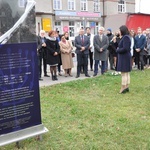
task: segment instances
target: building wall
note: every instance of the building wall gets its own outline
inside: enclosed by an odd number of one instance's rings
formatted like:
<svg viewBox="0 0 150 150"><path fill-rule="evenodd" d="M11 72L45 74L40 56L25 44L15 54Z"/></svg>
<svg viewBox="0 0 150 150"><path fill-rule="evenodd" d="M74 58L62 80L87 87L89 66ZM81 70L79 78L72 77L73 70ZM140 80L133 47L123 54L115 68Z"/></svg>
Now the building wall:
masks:
<svg viewBox="0 0 150 150"><path fill-rule="evenodd" d="M118 1L120 0L105 0L104 5L105 6L104 11L105 9L104 13L106 16L111 15L118 14ZM134 13L135 11L135 0L125 0L126 4L126 12Z"/></svg>
<svg viewBox="0 0 150 150"><path fill-rule="evenodd" d="M79 8L80 4L80 0L79 0L77 1L76 2L76 10L79 11L80 11L80 6Z"/></svg>
<svg viewBox="0 0 150 150"><path fill-rule="evenodd" d="M105 2L104 15L106 16L114 14L117 14L118 12L118 8L117 10L118 4L118 2L114 1L107 1Z"/></svg>
<svg viewBox="0 0 150 150"><path fill-rule="evenodd" d="M62 4L62 10L68 10L68 5L66 0L64 0Z"/></svg>
<svg viewBox="0 0 150 150"><path fill-rule="evenodd" d="M135 12L135 0L128 0L127 3L127 7L125 8L127 8L126 12L136 13Z"/></svg>
<svg viewBox="0 0 150 150"><path fill-rule="evenodd" d="M47 12L52 13L53 11L53 7L52 3L53 5L52 1L54 0L35 0L36 4L36 7L35 8L36 12Z"/></svg>
<svg viewBox="0 0 150 150"><path fill-rule="evenodd" d="M54 0L35 0L36 2L35 8L36 14L36 31L37 35L39 34L40 30L42 30L44 28L43 25L43 19L49 19L51 22L52 23L51 26L53 26L53 5L52 1Z"/></svg>
<svg viewBox="0 0 150 150"><path fill-rule="evenodd" d="M58 15L54 9L53 11L53 0L35 0L36 2L36 12L37 16L36 18L37 20L36 25L39 27L36 27L37 34L41 28L42 29L43 29L42 22L42 18L46 18L50 19L51 23L52 29L56 30L57 28L61 31L59 32L62 33L64 32L64 26L66 30L68 28L70 33L73 32L74 32L73 36L76 36L81 26L85 26L84 27L93 25L94 23L94 27L92 26L92 32L97 35L97 31L100 26L103 25L105 26L105 21L110 15L119 14L118 11L118 1L120 0L100 0L100 10L99 14L101 14L101 17L96 17L98 18L92 17L88 17L89 13L93 13L94 15L93 0L88 0L88 11L85 11L83 15L81 16L72 16L71 14L75 12L79 12L83 13L84 12L80 10L80 0L76 0L76 9L77 10L73 11L68 10L68 0L62 0L62 10L57 10L60 12L67 12L69 16L65 16L61 15L61 13ZM135 0L126 0L126 12L134 13L135 11ZM70 22L73 22L74 24L73 26L69 26ZM55 25L55 24L59 24L60 22L60 26L59 27ZM98 13L97 11L95 14ZM104 9L103 7L104 5Z"/></svg>

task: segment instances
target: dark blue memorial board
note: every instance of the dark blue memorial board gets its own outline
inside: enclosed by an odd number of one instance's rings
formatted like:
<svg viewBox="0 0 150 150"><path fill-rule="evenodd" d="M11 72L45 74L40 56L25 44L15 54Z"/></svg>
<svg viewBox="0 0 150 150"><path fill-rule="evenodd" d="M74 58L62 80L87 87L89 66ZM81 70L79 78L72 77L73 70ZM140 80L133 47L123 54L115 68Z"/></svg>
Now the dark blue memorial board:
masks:
<svg viewBox="0 0 150 150"><path fill-rule="evenodd" d="M20 130L40 124L41 124L40 99L39 96L39 92L38 69L38 64L37 53L36 49L37 45L36 43L18 43L16 44L8 44L0 45L0 135Z"/></svg>

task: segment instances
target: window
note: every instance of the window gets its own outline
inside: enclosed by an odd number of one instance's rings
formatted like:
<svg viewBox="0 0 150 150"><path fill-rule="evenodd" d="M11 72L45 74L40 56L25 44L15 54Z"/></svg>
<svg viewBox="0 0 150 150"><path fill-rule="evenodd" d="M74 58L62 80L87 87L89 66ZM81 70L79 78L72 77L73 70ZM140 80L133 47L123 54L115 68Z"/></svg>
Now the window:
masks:
<svg viewBox="0 0 150 150"><path fill-rule="evenodd" d="M55 26L61 26L61 22L60 21L56 21L58 22L55 22Z"/></svg>
<svg viewBox="0 0 150 150"><path fill-rule="evenodd" d="M94 12L100 12L100 0L95 0L93 1L94 5Z"/></svg>
<svg viewBox="0 0 150 150"><path fill-rule="evenodd" d="M58 33L62 33L61 22L60 21L56 21L55 23L55 27L53 28L58 31L60 32Z"/></svg>
<svg viewBox="0 0 150 150"><path fill-rule="evenodd" d="M70 37L74 37L75 35L75 25L74 21L70 21L69 24L69 35Z"/></svg>
<svg viewBox="0 0 150 150"><path fill-rule="evenodd" d="M62 8L62 0L53 0L53 9L56 10L61 10Z"/></svg>
<svg viewBox="0 0 150 150"><path fill-rule="evenodd" d="M89 24L91 29L91 33L95 35L97 35L98 34L99 24L98 22L89 22Z"/></svg>
<svg viewBox="0 0 150 150"><path fill-rule="evenodd" d="M75 10L75 0L68 0L68 10Z"/></svg>
<svg viewBox="0 0 150 150"><path fill-rule="evenodd" d="M94 35L97 35L98 34L99 24L98 22L95 22Z"/></svg>
<svg viewBox="0 0 150 150"><path fill-rule="evenodd" d="M87 11L87 0L82 0L80 1L81 11Z"/></svg>
<svg viewBox="0 0 150 150"><path fill-rule="evenodd" d="M81 23L81 28L82 26L85 30L87 23L87 22L85 18L83 16Z"/></svg>
<svg viewBox="0 0 150 150"><path fill-rule="evenodd" d="M126 7L124 6L126 6L124 0L120 0L118 3L118 12L123 13L127 12L126 11Z"/></svg>

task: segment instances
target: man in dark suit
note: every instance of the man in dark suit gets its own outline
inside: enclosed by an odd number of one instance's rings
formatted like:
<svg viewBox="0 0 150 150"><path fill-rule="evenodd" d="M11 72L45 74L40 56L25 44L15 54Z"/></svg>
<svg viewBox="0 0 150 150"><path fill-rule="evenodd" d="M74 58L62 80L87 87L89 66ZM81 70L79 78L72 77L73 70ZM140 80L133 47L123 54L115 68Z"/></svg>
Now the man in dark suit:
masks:
<svg viewBox="0 0 150 150"><path fill-rule="evenodd" d="M43 30L40 31L40 36L38 38L38 42L37 40L38 44L37 51L38 51L39 65L39 80L41 80L42 68L42 59L43 61L44 75L45 77L49 77L49 75L47 75L47 62L46 64L47 54L46 44L45 41L46 43L45 31Z"/></svg>
<svg viewBox="0 0 150 150"><path fill-rule="evenodd" d="M104 27L100 27L99 32L99 34L94 36L94 58L95 62L94 67L94 75L92 76L96 76L98 72L98 69L99 61L101 61L101 74L104 74L106 67L107 54L107 50L109 43L108 37L105 35L104 34Z"/></svg>
<svg viewBox="0 0 150 150"><path fill-rule="evenodd" d="M85 34L84 36L84 30L82 27L79 32L79 35L75 37L75 43L77 58L77 73L76 77L77 79L80 75L82 62L84 66L84 72L86 77L90 77L88 73L88 59L89 51L90 41L89 36L88 38Z"/></svg>
<svg viewBox="0 0 150 150"><path fill-rule="evenodd" d="M144 62L143 57L144 53L144 49L146 45L146 38L142 33L142 28L140 27L138 27L137 32L137 36L135 38L135 48L136 52L135 56L136 54L136 59L139 71L140 70L144 70Z"/></svg>

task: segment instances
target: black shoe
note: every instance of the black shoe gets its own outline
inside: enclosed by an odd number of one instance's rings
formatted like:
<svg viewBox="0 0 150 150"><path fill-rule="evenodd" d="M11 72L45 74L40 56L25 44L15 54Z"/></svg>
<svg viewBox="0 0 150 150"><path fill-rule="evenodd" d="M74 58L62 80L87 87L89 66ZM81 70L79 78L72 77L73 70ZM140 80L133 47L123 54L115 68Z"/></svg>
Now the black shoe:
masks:
<svg viewBox="0 0 150 150"><path fill-rule="evenodd" d="M55 78L52 74L52 80L55 81Z"/></svg>
<svg viewBox="0 0 150 150"><path fill-rule="evenodd" d="M93 76L97 76L97 72L96 74L95 72Z"/></svg>
<svg viewBox="0 0 150 150"><path fill-rule="evenodd" d="M61 76L63 75L59 72L58 75Z"/></svg>
<svg viewBox="0 0 150 150"><path fill-rule="evenodd" d="M129 92L129 88L124 89L127 91L125 92Z"/></svg>
<svg viewBox="0 0 150 150"><path fill-rule="evenodd" d="M47 75L43 75L46 77L50 77L50 76L46 74Z"/></svg>
<svg viewBox="0 0 150 150"><path fill-rule="evenodd" d="M39 78L39 81L43 81L43 79L41 78Z"/></svg>
<svg viewBox="0 0 150 150"><path fill-rule="evenodd" d="M124 90L121 91L120 94L125 94L127 92L125 88Z"/></svg>
<svg viewBox="0 0 150 150"><path fill-rule="evenodd" d="M54 79L54 80L58 80L57 76L55 74Z"/></svg>
<svg viewBox="0 0 150 150"><path fill-rule="evenodd" d="M71 77L73 77L73 75L71 74L68 75Z"/></svg>
<svg viewBox="0 0 150 150"><path fill-rule="evenodd" d="M87 77L90 77L90 75L88 74L84 75Z"/></svg>
<svg viewBox="0 0 150 150"><path fill-rule="evenodd" d="M76 74L76 78L79 78L81 76L77 75Z"/></svg>
<svg viewBox="0 0 150 150"><path fill-rule="evenodd" d="M93 71L93 69L90 70Z"/></svg>

